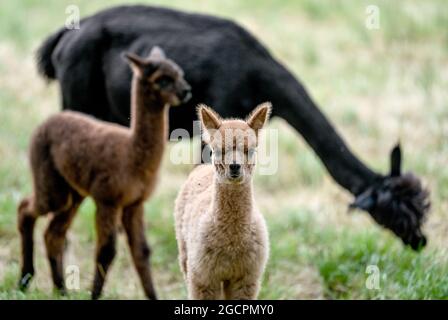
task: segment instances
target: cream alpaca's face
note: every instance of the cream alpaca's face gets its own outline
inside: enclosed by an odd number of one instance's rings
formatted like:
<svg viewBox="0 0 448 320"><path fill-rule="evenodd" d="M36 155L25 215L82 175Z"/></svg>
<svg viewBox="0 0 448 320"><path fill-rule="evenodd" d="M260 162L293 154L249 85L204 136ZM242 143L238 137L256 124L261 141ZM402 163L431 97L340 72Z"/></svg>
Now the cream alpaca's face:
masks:
<svg viewBox="0 0 448 320"><path fill-rule="evenodd" d="M154 47L147 58L142 58L131 53L126 53L125 57L129 63L134 73L138 76L140 80L148 84L148 87L159 100L172 106L176 106L186 102L191 98L191 88L184 78L183 70L173 61L169 59L167 59L162 49L158 47Z"/></svg>
<svg viewBox="0 0 448 320"><path fill-rule="evenodd" d="M271 106L268 102L258 106L249 116L246 120L224 120L215 112L210 108L201 104L198 109L199 118L202 124L204 141L209 144L212 150L212 160L218 179L222 182L239 184L250 180L255 166L258 143L259 133L262 128L268 120L271 110Z"/></svg>

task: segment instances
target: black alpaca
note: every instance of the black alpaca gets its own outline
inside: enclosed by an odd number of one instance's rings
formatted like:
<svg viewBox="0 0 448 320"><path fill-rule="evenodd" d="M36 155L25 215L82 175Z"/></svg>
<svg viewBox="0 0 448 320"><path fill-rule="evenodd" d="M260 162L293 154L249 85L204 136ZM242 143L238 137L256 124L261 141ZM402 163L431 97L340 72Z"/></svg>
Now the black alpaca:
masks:
<svg viewBox="0 0 448 320"><path fill-rule="evenodd" d="M372 171L353 154L326 118L319 110L304 88L287 69L274 59L263 45L245 30L233 22L225 19L205 15L186 13L168 9L145 6L122 6L105 10L82 20L80 30L61 29L49 37L41 46L37 56L40 73L48 79L58 79L61 88L63 108L81 111L112 122L129 125L131 72L120 56L121 51L130 51L145 56L155 44L161 46L185 71L186 79L192 86L193 97L184 107L170 110L170 128L184 128L192 132L192 123L196 118L195 108L198 103L211 104L222 117L243 117L248 114L253 106L265 101L273 102L273 115L283 118L299 132L316 152L335 181L353 194L356 198L352 206L367 210L378 223L391 230L414 249L425 245L426 241L420 227L429 208L428 194L422 187L419 179L411 174L401 175L397 169L390 175L383 175Z"/></svg>

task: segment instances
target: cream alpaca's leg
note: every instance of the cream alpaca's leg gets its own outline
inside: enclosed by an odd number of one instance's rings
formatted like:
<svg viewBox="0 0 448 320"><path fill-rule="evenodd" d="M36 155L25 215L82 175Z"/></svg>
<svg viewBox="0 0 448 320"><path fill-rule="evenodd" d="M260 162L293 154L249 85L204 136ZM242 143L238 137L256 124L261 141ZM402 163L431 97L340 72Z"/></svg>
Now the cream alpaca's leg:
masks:
<svg viewBox="0 0 448 320"><path fill-rule="evenodd" d="M185 242L183 240L179 239L178 241L179 261L180 267L183 274L185 280L188 279L187 268L187 255Z"/></svg>
<svg viewBox="0 0 448 320"><path fill-rule="evenodd" d="M246 279L242 279L237 281L230 281L225 285L224 290L224 295L226 300L253 300L257 298L259 290L259 281L251 279Z"/></svg>
<svg viewBox="0 0 448 320"><path fill-rule="evenodd" d="M221 298L221 284L218 282L203 284L193 279L190 279L188 285L189 299L194 300L216 300Z"/></svg>

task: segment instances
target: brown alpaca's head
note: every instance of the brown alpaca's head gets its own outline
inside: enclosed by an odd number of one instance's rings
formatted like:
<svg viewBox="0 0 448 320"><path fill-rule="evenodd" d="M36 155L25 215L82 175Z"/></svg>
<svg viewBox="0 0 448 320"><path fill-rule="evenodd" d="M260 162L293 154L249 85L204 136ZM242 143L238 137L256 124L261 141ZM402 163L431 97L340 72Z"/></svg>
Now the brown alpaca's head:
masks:
<svg viewBox="0 0 448 320"><path fill-rule="evenodd" d="M245 120L233 119L224 120L210 108L204 105L198 106L198 114L203 130L203 139L211 147L213 154L212 159L217 178L221 182L239 184L250 180L255 166L257 150L259 138L259 133L269 118L271 111L271 103L263 103L256 108Z"/></svg>
<svg viewBox="0 0 448 320"><path fill-rule="evenodd" d="M183 70L173 61L167 58L166 57L162 49L156 46L151 51L148 57L144 58L138 56L132 53L124 53L124 57L130 65L134 75L136 77L141 81L147 84L152 93L160 102L174 106L176 106L189 100L191 96L191 88L184 78Z"/></svg>

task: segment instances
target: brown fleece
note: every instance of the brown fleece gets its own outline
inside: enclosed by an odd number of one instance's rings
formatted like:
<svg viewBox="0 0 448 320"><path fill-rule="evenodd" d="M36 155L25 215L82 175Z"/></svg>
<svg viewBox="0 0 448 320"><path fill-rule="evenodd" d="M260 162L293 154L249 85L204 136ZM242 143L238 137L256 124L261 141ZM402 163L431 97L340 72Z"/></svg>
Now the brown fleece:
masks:
<svg viewBox="0 0 448 320"><path fill-rule="evenodd" d="M222 120L217 114L204 105L199 108L199 115L204 131L204 139L213 149L213 164L199 166L194 169L180 191L176 201L175 212L175 223L180 265L185 277L190 299L257 299L261 279L269 254L268 234L264 218L257 208L253 196L252 175L255 164L254 157L258 141L258 132L269 118L270 104L263 104L257 108L247 120Z"/></svg>
<svg viewBox="0 0 448 320"><path fill-rule="evenodd" d="M34 273L33 260L33 231L35 220L40 216L52 212L52 218L45 233L45 242L54 284L57 289L64 291L63 254L66 234L79 206L85 197L92 196L97 206L96 221L97 242L96 253L96 265L92 293L92 298L96 299L100 296L107 272L115 255L115 247L117 228L121 221L126 232L132 257L147 297L155 300L156 296L151 276L149 261L150 249L145 238L144 225L143 203L152 193L156 185L156 181L166 142L169 105L178 104L189 87L183 78L182 70L172 61L166 58L160 48L155 47L146 59L128 53L126 57L133 70L132 91L132 124L130 129L113 124L99 121L76 112L62 112L51 117L36 130L32 138L30 156L33 179L33 195L23 200L18 207L18 221L22 242L22 277L20 283L21 288L25 289Z"/></svg>

